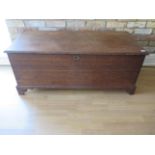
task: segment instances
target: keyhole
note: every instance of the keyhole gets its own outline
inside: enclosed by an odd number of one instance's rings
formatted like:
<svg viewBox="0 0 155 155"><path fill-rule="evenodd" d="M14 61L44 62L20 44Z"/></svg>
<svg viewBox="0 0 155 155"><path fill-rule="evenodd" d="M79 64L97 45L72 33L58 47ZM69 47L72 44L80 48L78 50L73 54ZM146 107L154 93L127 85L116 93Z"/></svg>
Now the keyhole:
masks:
<svg viewBox="0 0 155 155"><path fill-rule="evenodd" d="M80 60L80 56L76 55L74 55L73 58L73 60L77 61Z"/></svg>

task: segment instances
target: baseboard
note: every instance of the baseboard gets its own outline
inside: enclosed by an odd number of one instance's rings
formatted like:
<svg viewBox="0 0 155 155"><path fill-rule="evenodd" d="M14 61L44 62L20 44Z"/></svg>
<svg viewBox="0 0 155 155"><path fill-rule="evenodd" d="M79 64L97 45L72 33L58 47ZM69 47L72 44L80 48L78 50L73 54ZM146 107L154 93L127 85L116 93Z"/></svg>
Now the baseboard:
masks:
<svg viewBox="0 0 155 155"><path fill-rule="evenodd" d="M155 54L149 54L148 57L147 55L143 64L143 66L155 66Z"/></svg>
<svg viewBox="0 0 155 155"><path fill-rule="evenodd" d="M10 63L8 57L5 55L0 55L0 65L10 65Z"/></svg>

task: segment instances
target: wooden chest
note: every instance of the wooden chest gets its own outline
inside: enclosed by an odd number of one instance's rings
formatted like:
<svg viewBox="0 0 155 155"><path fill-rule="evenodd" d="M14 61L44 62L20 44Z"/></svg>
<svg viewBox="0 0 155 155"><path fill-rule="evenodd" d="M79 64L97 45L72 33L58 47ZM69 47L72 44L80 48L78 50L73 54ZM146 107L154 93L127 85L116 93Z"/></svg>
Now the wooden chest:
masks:
<svg viewBox="0 0 155 155"><path fill-rule="evenodd" d="M24 94L27 89L38 88L65 89L116 89L125 90L131 94L133 94L135 90L136 86L136 81L146 54L148 54L141 47L137 45L135 40L133 36L126 32L119 32L107 31L103 32L95 31L57 31L53 32L41 31L37 31L31 32L25 31L20 35L6 51L13 69L17 83L17 89L19 94Z"/></svg>

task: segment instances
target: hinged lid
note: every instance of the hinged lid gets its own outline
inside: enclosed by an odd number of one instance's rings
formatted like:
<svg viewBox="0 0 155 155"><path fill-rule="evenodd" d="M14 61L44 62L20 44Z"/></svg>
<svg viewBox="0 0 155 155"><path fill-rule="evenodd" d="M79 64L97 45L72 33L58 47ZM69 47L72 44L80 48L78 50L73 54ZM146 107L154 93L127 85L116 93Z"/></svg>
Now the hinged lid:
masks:
<svg viewBox="0 0 155 155"><path fill-rule="evenodd" d="M122 54L131 55L136 55L147 54L147 53L143 48L138 45L136 40L133 35L130 34L126 32L104 31L52 31L54 32L48 31L25 31L19 36L5 52L10 53L30 53L51 54L87 54L106 55L111 54L118 55Z"/></svg>

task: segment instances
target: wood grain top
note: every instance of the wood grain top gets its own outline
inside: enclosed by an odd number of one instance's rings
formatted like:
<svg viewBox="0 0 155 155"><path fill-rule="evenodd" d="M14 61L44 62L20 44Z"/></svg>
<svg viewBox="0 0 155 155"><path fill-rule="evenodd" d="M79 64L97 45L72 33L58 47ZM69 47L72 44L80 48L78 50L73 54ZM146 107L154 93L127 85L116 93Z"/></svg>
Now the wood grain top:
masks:
<svg viewBox="0 0 155 155"><path fill-rule="evenodd" d="M138 45L137 44L136 39L130 34L126 32L104 31L103 32L99 31L45 31L25 31L19 36L5 52L10 53L30 53L51 54L95 54L99 55L106 54L129 54L133 55L146 54L146 52Z"/></svg>

